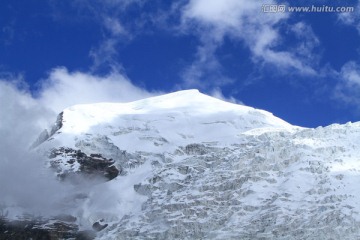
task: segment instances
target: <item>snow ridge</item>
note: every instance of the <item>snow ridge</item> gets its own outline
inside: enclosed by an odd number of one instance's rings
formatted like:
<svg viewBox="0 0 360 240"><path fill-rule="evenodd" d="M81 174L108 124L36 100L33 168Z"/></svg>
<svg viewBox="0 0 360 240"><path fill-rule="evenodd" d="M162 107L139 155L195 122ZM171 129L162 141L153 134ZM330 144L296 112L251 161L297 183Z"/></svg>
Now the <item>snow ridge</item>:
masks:
<svg viewBox="0 0 360 240"><path fill-rule="evenodd" d="M80 225L92 224L101 220L109 226L97 233L97 239L315 239L360 239L360 196L356 188L360 180L360 149L356 146L360 139L360 123L351 123L311 129L293 126L265 111L225 102L205 95L196 90L187 90L129 103L104 103L74 106L64 110L62 127L49 139L38 147L38 151L48 154L55 149L66 148L69 152L79 151L85 156L95 156L99 159L112 160L120 175L110 181L95 186L76 216ZM68 156L61 155L49 159L49 164L56 160L63 172L77 171L70 165Z"/></svg>

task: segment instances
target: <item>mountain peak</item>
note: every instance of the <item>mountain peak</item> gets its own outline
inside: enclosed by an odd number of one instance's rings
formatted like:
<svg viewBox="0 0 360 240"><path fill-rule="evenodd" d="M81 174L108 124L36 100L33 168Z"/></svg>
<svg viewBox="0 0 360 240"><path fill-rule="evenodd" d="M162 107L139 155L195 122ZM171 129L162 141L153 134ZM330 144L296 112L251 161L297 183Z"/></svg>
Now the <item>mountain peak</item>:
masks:
<svg viewBox="0 0 360 240"><path fill-rule="evenodd" d="M37 150L49 156L49 164L63 180L78 174L87 176L100 175L111 181L94 187L76 212L79 223L95 226L106 226L96 235L100 239L128 239L137 236L146 239L236 239L268 237L272 239L303 239L316 233L315 238L322 239L338 238L359 239L359 207L360 195L355 190L360 179L358 162L360 151L356 144L359 140L359 125L338 125L314 129L297 128L265 111L223 101L203 94L196 90L187 90L127 103L105 103L78 105L64 110L61 124L55 134L40 145Z"/></svg>
<svg viewBox="0 0 360 240"><path fill-rule="evenodd" d="M258 110L253 108L224 101L201 93L195 89L191 89L148 98L128 103L103 103L76 105L64 110L64 127L62 131L70 133L75 133L86 132L91 127L103 124L118 125L118 123L130 118L135 119L143 119L137 121L148 122L150 118L155 122L172 122L173 127L167 130L172 131L182 125L187 128L186 123L195 122L202 125L207 122L220 122L235 126L237 131L241 131L264 127L287 128L292 128L290 124L274 116L270 113L262 110ZM153 126L157 128L162 126Z"/></svg>
<svg viewBox="0 0 360 240"><path fill-rule="evenodd" d="M181 90L166 94L167 95L194 95L203 94L197 89L187 89L185 90Z"/></svg>

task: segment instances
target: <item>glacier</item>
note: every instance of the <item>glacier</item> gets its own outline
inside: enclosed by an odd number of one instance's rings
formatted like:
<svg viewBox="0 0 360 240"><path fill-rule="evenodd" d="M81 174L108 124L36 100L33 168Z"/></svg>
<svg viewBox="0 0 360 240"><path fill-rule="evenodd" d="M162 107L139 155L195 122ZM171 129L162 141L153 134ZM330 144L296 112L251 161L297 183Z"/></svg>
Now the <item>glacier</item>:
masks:
<svg viewBox="0 0 360 240"><path fill-rule="evenodd" d="M306 128L292 125L266 111L227 102L205 95L196 90L185 90L128 103L104 103L75 105L64 110L53 127L42 135L34 146L36 151L47 156L47 166L54 170L58 177L66 178L84 174L100 176L89 192L83 192L83 197L73 214L77 225L84 229L89 228L95 223L105 227L96 233L96 239L360 239L360 195L357 189L360 183L360 123L334 124L326 127Z"/></svg>

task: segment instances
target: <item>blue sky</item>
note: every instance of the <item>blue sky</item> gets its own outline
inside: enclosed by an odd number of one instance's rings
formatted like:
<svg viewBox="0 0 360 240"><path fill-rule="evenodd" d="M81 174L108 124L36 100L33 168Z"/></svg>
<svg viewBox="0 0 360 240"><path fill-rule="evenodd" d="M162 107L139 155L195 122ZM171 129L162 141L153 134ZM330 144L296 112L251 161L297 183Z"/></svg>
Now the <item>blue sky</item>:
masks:
<svg viewBox="0 0 360 240"><path fill-rule="evenodd" d="M177 1L153 0L81 0L67 1L45 0L3 0L0 4L0 82L15 84L20 92L56 111L73 104L101 101L128 101L157 94L192 88L196 88L205 93L269 111L292 124L309 127L360 120L360 1L338 0L326 1L290 0L286 1L266 0L196 0ZM355 11L346 13L328 12L302 12L264 13L261 8L265 4L282 4L288 6L353 6Z"/></svg>

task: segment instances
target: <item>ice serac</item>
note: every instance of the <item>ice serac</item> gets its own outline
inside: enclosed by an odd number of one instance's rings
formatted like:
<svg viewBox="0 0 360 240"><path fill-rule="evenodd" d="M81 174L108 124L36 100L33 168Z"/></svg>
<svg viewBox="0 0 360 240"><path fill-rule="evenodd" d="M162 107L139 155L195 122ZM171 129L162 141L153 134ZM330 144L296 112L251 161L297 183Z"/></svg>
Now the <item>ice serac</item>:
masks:
<svg viewBox="0 0 360 240"><path fill-rule="evenodd" d="M49 156L49 164L64 178L72 174L99 174L107 177L106 181L95 186L75 216L80 224L97 226L97 239L360 239L360 195L357 190L360 180L360 123L349 123L345 125L334 125L312 129L293 126L265 111L222 101L203 94L196 90L186 90L128 103L103 103L72 106L63 111L62 126L47 140L39 146L38 150Z"/></svg>

